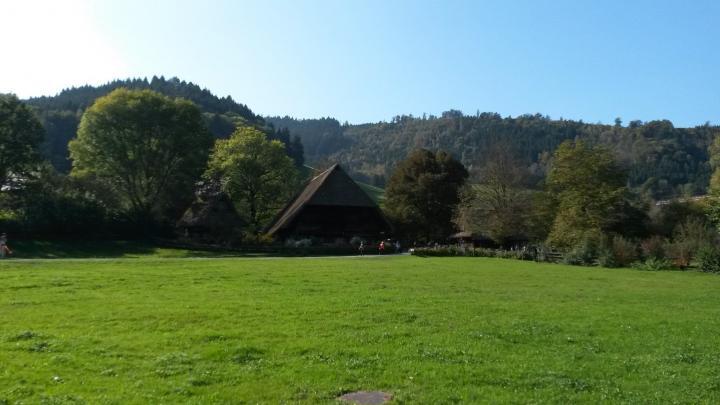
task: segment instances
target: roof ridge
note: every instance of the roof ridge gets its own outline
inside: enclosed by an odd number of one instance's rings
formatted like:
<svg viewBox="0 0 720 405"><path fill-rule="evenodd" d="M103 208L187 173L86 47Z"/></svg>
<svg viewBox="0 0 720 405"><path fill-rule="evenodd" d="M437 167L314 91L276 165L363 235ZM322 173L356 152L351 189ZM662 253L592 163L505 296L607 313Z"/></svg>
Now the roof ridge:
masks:
<svg viewBox="0 0 720 405"><path fill-rule="evenodd" d="M328 178L333 171L340 168L339 164L335 162L332 166L306 182L302 189L292 198L278 214L269 227L268 227L266 232L272 234L285 222L293 219L299 212L300 208L315 195ZM313 185L313 189L309 189L311 185Z"/></svg>
<svg viewBox="0 0 720 405"><path fill-rule="evenodd" d="M315 181L318 178L330 172L340 166L338 165L340 164L336 163L329 168L325 170L313 177L310 181L311 182Z"/></svg>

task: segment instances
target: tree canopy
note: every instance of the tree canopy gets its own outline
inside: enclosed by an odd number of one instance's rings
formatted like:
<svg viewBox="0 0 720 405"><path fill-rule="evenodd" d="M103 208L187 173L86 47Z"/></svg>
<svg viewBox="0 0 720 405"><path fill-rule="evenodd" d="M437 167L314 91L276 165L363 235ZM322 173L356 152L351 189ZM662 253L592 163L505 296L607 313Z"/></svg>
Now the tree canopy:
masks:
<svg viewBox="0 0 720 405"><path fill-rule="evenodd" d="M709 148L710 164L713 170L713 173L710 179L709 188L710 200L708 204L708 214L713 223L720 229L720 136L716 136Z"/></svg>
<svg viewBox="0 0 720 405"><path fill-rule="evenodd" d="M269 140L264 132L252 127L240 127L227 140L217 140L209 162L206 177L220 180L223 190L228 193L238 208L239 213L245 216L253 232L259 232L291 197L297 186L298 174L292 159L287 156L284 144L277 140Z"/></svg>
<svg viewBox="0 0 720 405"><path fill-rule="evenodd" d="M612 226L620 210L626 191L626 174L616 161L614 155L608 149L601 147L593 147L582 141L566 141L555 151L547 182L548 189L557 201L557 213L548 240L552 245L563 248L574 246L586 239L598 236Z"/></svg>
<svg viewBox="0 0 720 405"><path fill-rule="evenodd" d="M388 178L396 164L415 148L447 151L455 156L469 169L479 168L492 152L492 146L500 141L513 144L518 156L536 180L542 177L543 156L552 153L564 141L578 139L592 145L604 145L613 151L620 162L628 168L628 185L637 192L653 199L663 199L705 193L710 175L707 147L715 135L720 133L720 126L703 125L692 128L677 128L669 121L632 122L629 126L596 124L564 119L553 119L539 114L504 117L492 112L465 115L457 111L450 111L439 116L397 116L390 122L349 125L341 125L337 120L326 118L315 120L297 120L287 117L267 117L268 122L288 128L290 132L301 137L309 164L327 160L340 163L358 180L380 185Z"/></svg>
<svg viewBox="0 0 720 405"><path fill-rule="evenodd" d="M7 184L10 175L23 176L32 165L40 162L39 148L44 136L44 131L38 119L31 110L14 95L10 94L0 94L0 186Z"/></svg>
<svg viewBox="0 0 720 405"><path fill-rule="evenodd" d="M174 99L149 90L117 89L106 96L99 98L83 115L76 139L70 143L70 150L73 161L73 175L78 176L92 176L115 187L125 208L137 218L161 218L167 211L177 215L177 210L185 208L183 198L191 198L193 185L205 167L212 139L203 122L200 110L190 101L178 98Z"/></svg>
<svg viewBox="0 0 720 405"><path fill-rule="evenodd" d="M167 79L163 76L154 76L149 80L145 78L134 78L122 80L116 80L100 86L93 86L87 85L65 89L55 96L49 97L39 97L28 100L29 104L42 110L56 110L71 111L84 110L94 103L96 99L106 95L117 89L122 88L134 90L151 90L174 98L178 97L190 100L205 112L215 114L224 114L228 113L235 114L252 123L262 122L262 118L254 114L246 105L236 102L230 96L220 97L213 95L210 91L190 82L185 81L175 77Z"/></svg>
<svg viewBox="0 0 720 405"><path fill-rule="evenodd" d="M493 147L480 168L474 174L474 182L463 189L461 201L456 218L456 222L461 229L485 236L490 238L499 245L506 245L512 241L525 240L528 236L533 193L528 187L529 172L524 164L516 156L511 146L506 143L499 143Z"/></svg>
<svg viewBox="0 0 720 405"><path fill-rule="evenodd" d="M404 236L427 241L441 241L448 237L454 229L452 220L455 209L459 201L459 191L469 174L463 165L446 152L433 152L423 149L413 151L405 160L399 163L388 183L385 196L384 208L390 220Z"/></svg>

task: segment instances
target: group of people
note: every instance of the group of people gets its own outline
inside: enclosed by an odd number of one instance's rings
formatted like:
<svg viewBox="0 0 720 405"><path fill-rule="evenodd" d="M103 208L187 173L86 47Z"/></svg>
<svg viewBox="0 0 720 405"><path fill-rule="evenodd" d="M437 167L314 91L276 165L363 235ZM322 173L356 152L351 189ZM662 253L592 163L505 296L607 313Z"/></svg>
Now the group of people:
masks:
<svg viewBox="0 0 720 405"><path fill-rule="evenodd" d="M385 254L388 247L388 245L393 246L390 242L390 240L385 241L383 240L379 242L377 247L377 251L379 255ZM365 241L361 241L358 247L359 255L362 256L364 255L367 247ZM401 253L401 245L399 240L394 243L395 253Z"/></svg>
<svg viewBox="0 0 720 405"><path fill-rule="evenodd" d="M7 243L7 235L6 233L2 233L1 235L0 233L0 258L4 258L10 255L12 255L12 252L9 247Z"/></svg>

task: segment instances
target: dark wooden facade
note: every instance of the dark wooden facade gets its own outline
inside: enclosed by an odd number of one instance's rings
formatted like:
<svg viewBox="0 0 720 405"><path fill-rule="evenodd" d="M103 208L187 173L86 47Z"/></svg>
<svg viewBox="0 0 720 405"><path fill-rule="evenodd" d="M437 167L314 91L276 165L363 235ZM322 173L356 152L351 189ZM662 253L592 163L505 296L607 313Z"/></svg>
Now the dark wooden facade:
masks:
<svg viewBox="0 0 720 405"><path fill-rule="evenodd" d="M392 229L377 205L337 164L316 176L308 182L303 190L280 212L271 226L267 229L267 233L279 239L285 239L291 237L313 237L326 240L341 238L349 239L355 236L372 239L386 237Z"/></svg>

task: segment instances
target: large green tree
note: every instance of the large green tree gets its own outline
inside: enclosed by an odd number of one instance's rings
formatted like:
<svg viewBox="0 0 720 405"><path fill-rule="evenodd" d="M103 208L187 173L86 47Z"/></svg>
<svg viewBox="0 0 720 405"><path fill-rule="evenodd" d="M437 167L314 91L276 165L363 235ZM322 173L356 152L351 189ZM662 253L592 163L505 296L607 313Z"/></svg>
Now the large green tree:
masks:
<svg viewBox="0 0 720 405"><path fill-rule="evenodd" d="M171 98L149 90L118 89L100 98L84 113L79 128L77 138L70 143L70 151L73 162L73 174L77 176L91 176L117 189L117 197L127 211L136 219L141 221L160 219L167 215L177 215L178 211L192 196L192 187L204 169L212 142L212 137L204 125L200 111L192 102L178 98Z"/></svg>
<svg viewBox="0 0 720 405"><path fill-rule="evenodd" d="M582 141L566 141L559 146L554 154L547 181L548 191L557 199L557 212L547 241L552 245L561 248L569 248L578 244L589 238L601 238L604 233L616 223L622 210L626 191L626 173L617 162L611 150L599 146L593 147Z"/></svg>
<svg viewBox="0 0 720 405"><path fill-rule="evenodd" d="M443 151L434 152L424 149L419 149L414 151L404 160L399 163L392 175L386 188L384 208L389 218L397 228L398 231L406 237L424 241L443 240L449 236L455 228L452 219L459 202L459 193L468 176L466 168L449 154Z"/></svg>
<svg viewBox="0 0 720 405"><path fill-rule="evenodd" d="M288 200L296 189L298 174L292 159L287 156L284 144L277 140L269 140L263 132L253 127L240 127L227 140L217 140L209 162L206 176L212 179L217 179L221 182L223 190L229 194L241 213L245 216L252 228L251 232L259 232Z"/></svg>
<svg viewBox="0 0 720 405"><path fill-rule="evenodd" d="M720 229L720 134L714 138L714 139L709 148L709 158L710 164L713 170L709 185L709 199L707 203L707 208L709 219Z"/></svg>
<svg viewBox="0 0 720 405"><path fill-rule="evenodd" d="M10 94L0 94L0 186L6 185L11 175L23 176L35 165L40 162L39 148L44 136L44 131L38 119L31 110L14 95Z"/></svg>
<svg viewBox="0 0 720 405"><path fill-rule="evenodd" d="M500 245L506 245L513 240L522 239L529 237L529 227L533 198L533 193L528 187L528 180L530 176L526 166L516 155L510 146L504 143L500 143L491 148L491 152L478 170L474 174L474 182L465 186L463 190L459 207L456 218L456 223L462 229L487 236Z"/></svg>

